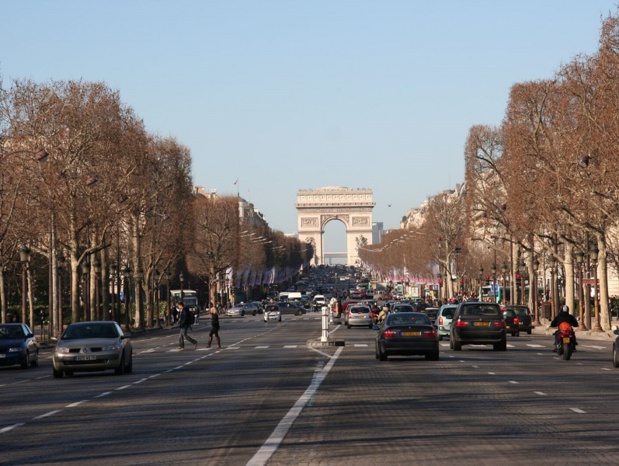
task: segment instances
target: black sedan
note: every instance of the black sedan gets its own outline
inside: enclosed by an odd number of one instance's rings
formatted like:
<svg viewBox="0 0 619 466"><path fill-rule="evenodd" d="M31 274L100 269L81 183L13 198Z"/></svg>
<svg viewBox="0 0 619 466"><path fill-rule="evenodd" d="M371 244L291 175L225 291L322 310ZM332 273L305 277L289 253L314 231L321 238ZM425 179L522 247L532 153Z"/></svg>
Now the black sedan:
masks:
<svg viewBox="0 0 619 466"><path fill-rule="evenodd" d="M506 325L499 305L494 303L480 302L464 302L459 304L455 312L452 322L450 334L450 348L456 351L460 351L463 345L472 344L492 344L495 351L506 351Z"/></svg>
<svg viewBox="0 0 619 466"><path fill-rule="evenodd" d="M5 366L10 366L19 364L23 369L33 366L38 366L38 356L39 348L36 338L30 329L26 324L18 323L11 323L9 324L0 324L0 365Z"/></svg>
<svg viewBox="0 0 619 466"><path fill-rule="evenodd" d="M376 359L383 361L387 360L389 356L396 356L422 355L429 360L439 360L439 345L437 333L427 315L419 312L399 312L388 315L378 332L376 339Z"/></svg>

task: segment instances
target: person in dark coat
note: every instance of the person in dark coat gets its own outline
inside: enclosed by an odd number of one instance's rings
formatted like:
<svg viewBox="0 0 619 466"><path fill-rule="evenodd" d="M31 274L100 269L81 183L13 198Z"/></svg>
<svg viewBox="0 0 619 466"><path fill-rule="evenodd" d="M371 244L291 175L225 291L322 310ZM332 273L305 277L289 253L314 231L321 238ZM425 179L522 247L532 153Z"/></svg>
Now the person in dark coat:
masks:
<svg viewBox="0 0 619 466"><path fill-rule="evenodd" d="M220 328L219 320L219 316L216 307L211 302L209 311L211 316L211 324L212 328L209 334L209 340L206 348L210 348L213 336L215 336L217 341L217 349L221 349L221 341L218 333Z"/></svg>
<svg viewBox="0 0 619 466"><path fill-rule="evenodd" d="M180 351L184 350L184 340L186 339L194 345L194 349L197 349L198 342L190 336L187 333L193 322L193 316L189 308L185 307L184 303L180 301L179 306L180 310L179 321L180 332L179 339L179 349Z"/></svg>

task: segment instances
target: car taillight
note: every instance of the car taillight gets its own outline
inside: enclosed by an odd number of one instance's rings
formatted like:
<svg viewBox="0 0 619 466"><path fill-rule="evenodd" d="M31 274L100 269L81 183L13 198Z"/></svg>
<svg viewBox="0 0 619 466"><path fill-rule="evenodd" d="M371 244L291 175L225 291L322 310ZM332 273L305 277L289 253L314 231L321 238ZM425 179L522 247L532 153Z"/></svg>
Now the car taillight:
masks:
<svg viewBox="0 0 619 466"><path fill-rule="evenodd" d="M397 332L394 331L390 329L388 329L383 332L383 337L386 338L393 338L397 336Z"/></svg>
<svg viewBox="0 0 619 466"><path fill-rule="evenodd" d="M514 318L514 324L517 325L519 324L519 320L518 318Z"/></svg>
<svg viewBox="0 0 619 466"><path fill-rule="evenodd" d="M505 328L505 322L501 320L502 321L496 321L492 324L494 324L494 327L501 328Z"/></svg>
<svg viewBox="0 0 619 466"><path fill-rule="evenodd" d="M442 327L443 323L443 317L441 317L443 316L439 317L439 323L438 321L439 325L441 325Z"/></svg>
<svg viewBox="0 0 619 466"><path fill-rule="evenodd" d="M459 320L458 320L456 324L456 327L461 328L466 327L468 326L468 322L463 321Z"/></svg>
<svg viewBox="0 0 619 466"><path fill-rule="evenodd" d="M436 331L433 329L430 329L423 331L422 335L423 337L434 338L436 337Z"/></svg>

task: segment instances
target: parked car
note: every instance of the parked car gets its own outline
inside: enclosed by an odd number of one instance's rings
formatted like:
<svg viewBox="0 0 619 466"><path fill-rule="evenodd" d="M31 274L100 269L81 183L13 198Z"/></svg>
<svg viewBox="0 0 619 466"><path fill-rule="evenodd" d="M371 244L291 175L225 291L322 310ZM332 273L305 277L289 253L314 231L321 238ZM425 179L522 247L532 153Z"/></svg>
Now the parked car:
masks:
<svg viewBox="0 0 619 466"><path fill-rule="evenodd" d="M25 369L30 366L34 367L38 365L38 358L39 346L35 336L26 324L18 323L12 323L8 324L0 324L0 365L5 366L20 365Z"/></svg>
<svg viewBox="0 0 619 466"><path fill-rule="evenodd" d="M439 360L439 346L436 329L425 314L416 312L400 312L390 314L379 329L375 343L375 350L376 358L382 361L387 360L389 356L399 355L397 356L421 355L430 360Z"/></svg>
<svg viewBox="0 0 619 466"><path fill-rule="evenodd" d="M263 317L264 322L267 322L271 320L276 320L274 321L281 322L282 320L281 313L279 308L278 305L274 304L269 304L266 308L264 312Z"/></svg>
<svg viewBox="0 0 619 466"><path fill-rule="evenodd" d="M504 308L502 312L503 312L503 317L505 324L506 332L511 334L513 336L519 336L519 320L517 315L514 309L510 308Z"/></svg>
<svg viewBox="0 0 619 466"><path fill-rule="evenodd" d="M366 305L356 305L348 307L346 313L347 313L346 322L347 328L349 329L354 326L363 326L373 328L374 323L370 307Z"/></svg>
<svg viewBox="0 0 619 466"><path fill-rule="evenodd" d="M457 305L446 304L448 305L444 305L439 309L435 323L439 340L441 340L445 337L449 337L450 334L452 321L454 313L457 307Z"/></svg>
<svg viewBox="0 0 619 466"><path fill-rule="evenodd" d="M534 327L532 320L531 312L528 306L522 305L508 305L505 309L513 309L518 317L518 325L519 331L526 331L527 334L531 334Z"/></svg>
<svg viewBox="0 0 619 466"><path fill-rule="evenodd" d="M463 345L472 344L492 344L495 351L506 351L506 328L502 313L499 305L495 303L479 302L464 302L459 304L454 314L450 334L450 348L456 351L460 351Z"/></svg>
<svg viewBox="0 0 619 466"><path fill-rule="evenodd" d="M113 321L90 321L69 324L57 341L53 355L53 378L62 378L64 374L71 375L75 372L114 370L117 375L132 373L132 346L129 334L124 334L119 325Z"/></svg>

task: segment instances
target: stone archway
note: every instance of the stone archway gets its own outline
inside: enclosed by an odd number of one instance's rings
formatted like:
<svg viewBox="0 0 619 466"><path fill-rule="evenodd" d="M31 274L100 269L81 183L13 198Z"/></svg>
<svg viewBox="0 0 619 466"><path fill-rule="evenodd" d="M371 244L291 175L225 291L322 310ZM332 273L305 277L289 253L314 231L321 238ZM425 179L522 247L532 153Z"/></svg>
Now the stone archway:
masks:
<svg viewBox="0 0 619 466"><path fill-rule="evenodd" d="M372 210L375 205L373 201L373 193L371 189L353 189L345 187L324 187L316 190L298 190L297 195L297 202L295 206L298 212L298 231L299 239L313 245L315 250L314 265L320 265L325 263L325 255L323 237L326 224L334 220L340 220L346 226L347 250L347 265L354 265L358 258L357 248L359 244L372 245Z"/></svg>

